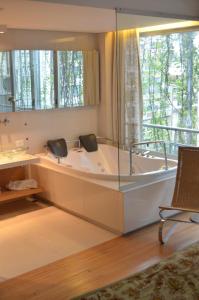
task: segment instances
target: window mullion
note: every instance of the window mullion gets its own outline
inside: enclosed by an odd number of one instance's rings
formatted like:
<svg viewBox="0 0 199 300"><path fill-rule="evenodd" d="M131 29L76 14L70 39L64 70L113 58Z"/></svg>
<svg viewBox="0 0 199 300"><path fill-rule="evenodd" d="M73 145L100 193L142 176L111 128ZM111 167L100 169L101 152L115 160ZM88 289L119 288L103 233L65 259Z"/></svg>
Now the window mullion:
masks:
<svg viewBox="0 0 199 300"><path fill-rule="evenodd" d="M34 56L33 51L31 51L29 52L30 56L30 66L31 82L31 88L32 104L32 109L35 109L35 84L34 69Z"/></svg>
<svg viewBox="0 0 199 300"><path fill-rule="evenodd" d="M58 66L57 51L53 51L53 59L54 75L54 94L55 108L58 108Z"/></svg>
<svg viewBox="0 0 199 300"><path fill-rule="evenodd" d="M14 71L14 58L13 51L9 51L9 55L10 67L10 76L11 80L10 78L11 82L11 96L14 97L15 97L15 86Z"/></svg>

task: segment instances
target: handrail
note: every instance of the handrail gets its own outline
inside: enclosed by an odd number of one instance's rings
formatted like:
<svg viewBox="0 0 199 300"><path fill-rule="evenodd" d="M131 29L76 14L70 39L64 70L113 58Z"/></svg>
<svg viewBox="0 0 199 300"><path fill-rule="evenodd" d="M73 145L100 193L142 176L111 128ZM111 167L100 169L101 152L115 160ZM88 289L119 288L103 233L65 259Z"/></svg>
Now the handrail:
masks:
<svg viewBox="0 0 199 300"><path fill-rule="evenodd" d="M134 148L139 145L145 145L149 146L149 144L162 144L163 146L165 162L165 170L168 170L168 162L166 148L166 143L162 140L158 140L154 141L146 141L135 143L131 143L130 146L129 152L130 168L130 177L133 173L132 158L132 152L133 148Z"/></svg>
<svg viewBox="0 0 199 300"><path fill-rule="evenodd" d="M172 127L164 125L156 124L151 124L143 123L143 127L156 128L170 130L179 131L179 132L183 131L184 132L195 133L199 134L199 130L187 128L176 127Z"/></svg>

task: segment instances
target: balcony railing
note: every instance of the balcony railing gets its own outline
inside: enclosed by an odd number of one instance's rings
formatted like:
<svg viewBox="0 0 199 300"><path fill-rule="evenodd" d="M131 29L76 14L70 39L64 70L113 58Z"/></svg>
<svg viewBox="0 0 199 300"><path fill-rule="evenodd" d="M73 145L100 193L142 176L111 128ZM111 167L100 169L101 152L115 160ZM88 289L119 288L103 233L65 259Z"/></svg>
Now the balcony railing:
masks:
<svg viewBox="0 0 199 300"><path fill-rule="evenodd" d="M160 139L165 141L167 146L167 149L168 153L173 154L177 154L178 148L180 146L188 145L191 146L195 146L199 145L199 130L186 128L175 127L165 126L166 125L150 124L144 123L143 126L143 140L155 140ZM159 150L161 149L157 149L155 150Z"/></svg>

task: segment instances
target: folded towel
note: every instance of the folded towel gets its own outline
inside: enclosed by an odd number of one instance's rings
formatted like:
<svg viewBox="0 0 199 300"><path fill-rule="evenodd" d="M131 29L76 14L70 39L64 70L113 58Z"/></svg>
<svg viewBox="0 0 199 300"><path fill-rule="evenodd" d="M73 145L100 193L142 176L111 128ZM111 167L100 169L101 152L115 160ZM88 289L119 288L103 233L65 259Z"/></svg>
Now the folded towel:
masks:
<svg viewBox="0 0 199 300"><path fill-rule="evenodd" d="M37 188L38 186L37 181L34 179L24 179L26 180L11 181L8 183L7 188L10 190L23 190L33 188Z"/></svg>

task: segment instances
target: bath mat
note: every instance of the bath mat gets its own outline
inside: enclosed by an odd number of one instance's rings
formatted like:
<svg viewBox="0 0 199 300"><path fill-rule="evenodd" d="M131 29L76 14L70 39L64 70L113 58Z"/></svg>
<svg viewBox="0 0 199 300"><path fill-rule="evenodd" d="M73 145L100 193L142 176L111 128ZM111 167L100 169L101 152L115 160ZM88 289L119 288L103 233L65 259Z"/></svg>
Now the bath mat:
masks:
<svg viewBox="0 0 199 300"><path fill-rule="evenodd" d="M199 299L199 241L197 243L182 251L180 251L170 257L147 269L132 276L112 284L108 286L89 293L75 298L72 300L130 300L128 299L137 300L192 300Z"/></svg>

